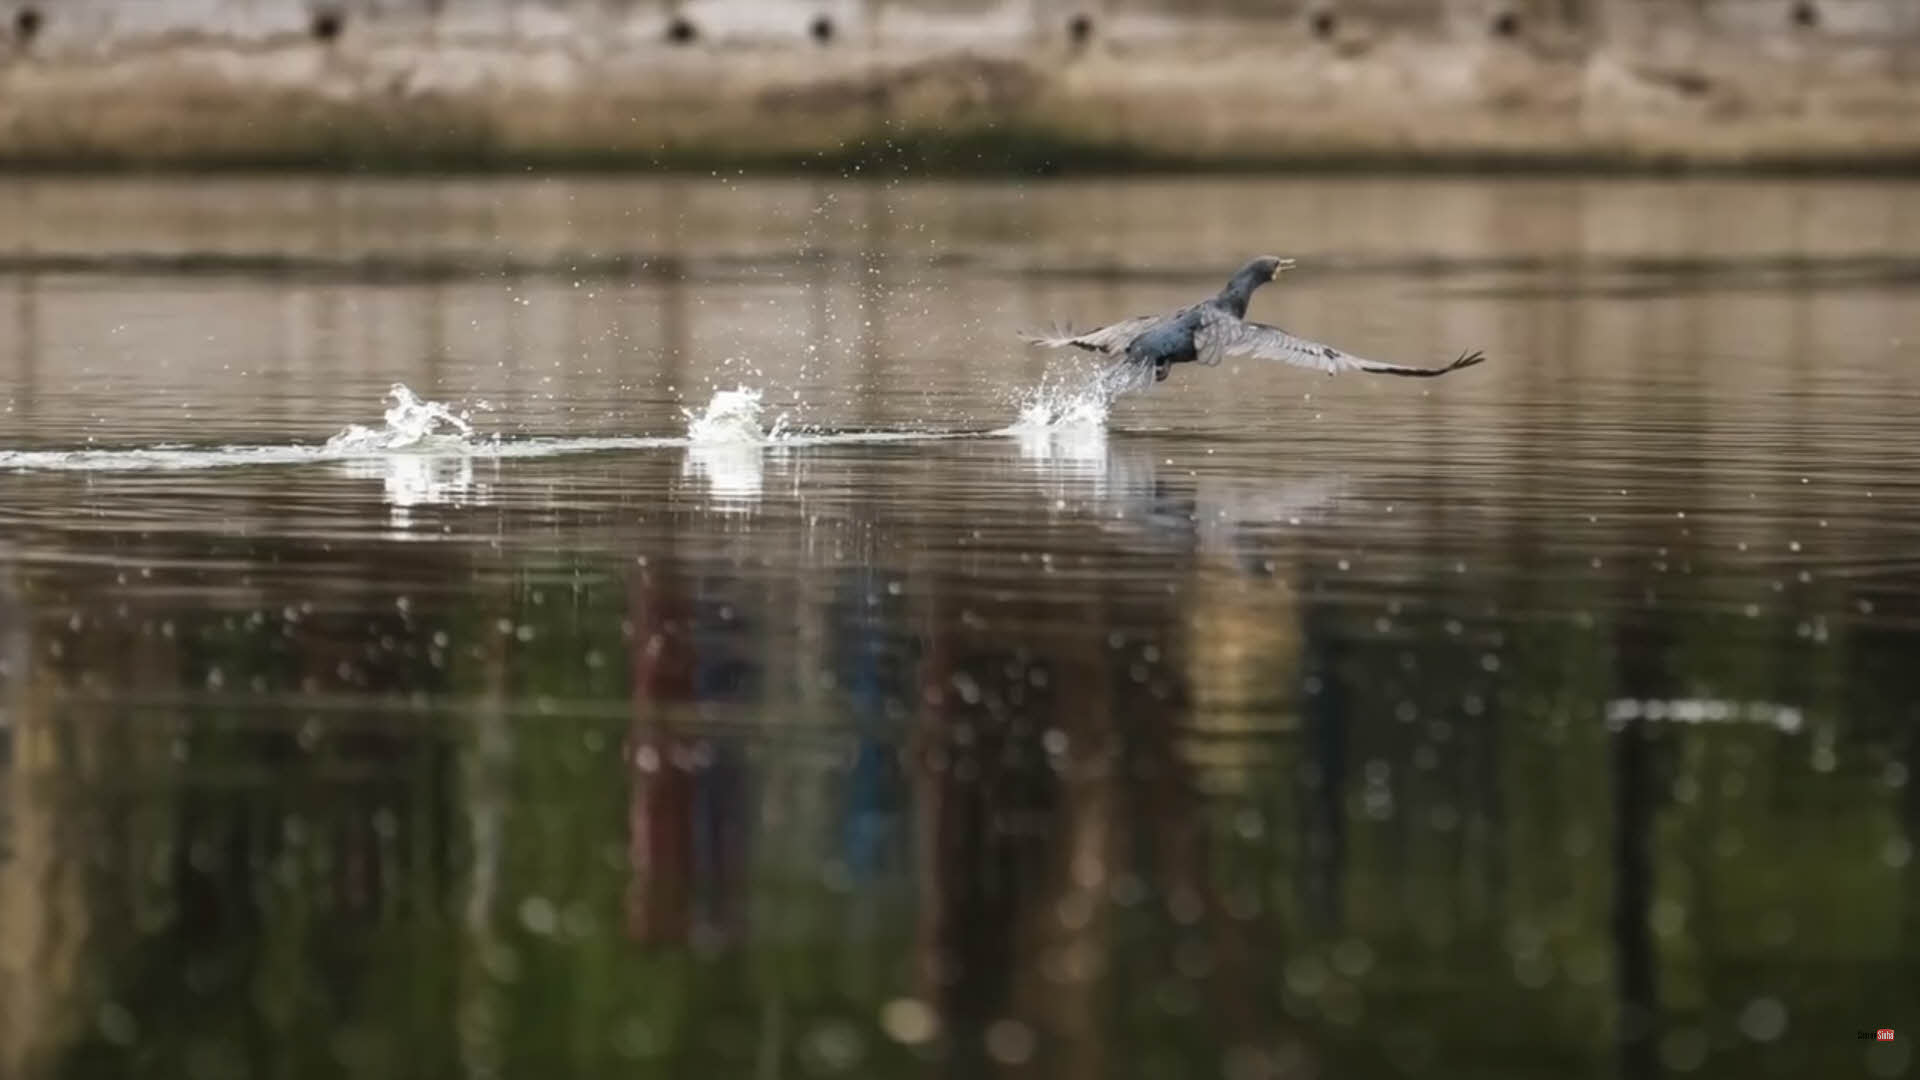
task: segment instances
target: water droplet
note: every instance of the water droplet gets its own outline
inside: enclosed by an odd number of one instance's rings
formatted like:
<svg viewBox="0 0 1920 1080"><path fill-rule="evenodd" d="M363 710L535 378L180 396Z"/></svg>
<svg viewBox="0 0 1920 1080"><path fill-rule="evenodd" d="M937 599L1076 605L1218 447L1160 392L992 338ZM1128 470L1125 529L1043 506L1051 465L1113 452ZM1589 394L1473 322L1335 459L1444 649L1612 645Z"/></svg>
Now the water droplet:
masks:
<svg viewBox="0 0 1920 1080"><path fill-rule="evenodd" d="M131 1046L138 1037L137 1025L131 1013L117 1002L109 1001L101 1006L97 1018L97 1025L101 1034L108 1042L121 1046Z"/></svg>
<svg viewBox="0 0 1920 1080"><path fill-rule="evenodd" d="M1660 1041L1659 1052L1662 1064L1674 1072L1688 1072L1698 1068L1705 1062L1710 1044L1705 1032L1695 1027L1685 1027L1668 1032Z"/></svg>
<svg viewBox="0 0 1920 1080"><path fill-rule="evenodd" d="M1514 957L1513 964L1515 980L1524 987L1537 990L1543 988L1551 982L1554 970L1553 962L1551 956L1543 950L1530 950L1518 954Z"/></svg>
<svg viewBox="0 0 1920 1080"><path fill-rule="evenodd" d="M1649 923L1657 934L1662 937L1673 937L1678 935L1684 930L1686 921L1686 910L1680 902L1672 898L1661 898L1654 903L1649 914Z"/></svg>
<svg viewBox="0 0 1920 1080"><path fill-rule="evenodd" d="M1334 969L1341 974L1350 978L1360 978L1371 968L1374 958L1372 949L1365 941L1358 939L1346 939L1333 948L1331 959Z"/></svg>
<svg viewBox="0 0 1920 1080"><path fill-rule="evenodd" d="M895 1041L908 1045L919 1045L932 1040L938 1033L938 1020L932 1009L924 1002L911 998L898 998L884 1004L880 1013L881 1028Z"/></svg>
<svg viewBox="0 0 1920 1080"><path fill-rule="evenodd" d="M1771 997L1761 997L1750 1001L1742 1011L1738 1021L1741 1031L1756 1042L1774 1042L1786 1032L1788 1021L1787 1009L1778 999Z"/></svg>
<svg viewBox="0 0 1920 1080"><path fill-rule="evenodd" d="M523 926L530 932L540 936L551 936L557 927L558 918L556 909L552 902L542 897L535 896L524 900L519 908L519 915Z"/></svg>
<svg viewBox="0 0 1920 1080"><path fill-rule="evenodd" d="M1325 965L1317 955L1309 953L1296 956L1287 963L1284 974L1288 986L1294 993L1304 997L1316 997L1327 983L1328 975Z"/></svg>
<svg viewBox="0 0 1920 1080"><path fill-rule="evenodd" d="M842 1072L850 1070L859 1064L865 1053L865 1043L859 1032L849 1023L835 1020L823 1023L808 1035L805 1045L806 1052L825 1070L831 1072Z"/></svg>
<svg viewBox="0 0 1920 1080"><path fill-rule="evenodd" d="M985 1040L988 1053L997 1062L1007 1065L1020 1065L1030 1060L1035 1050L1036 1038L1031 1028L1017 1020L1001 1019L989 1026L986 1032Z"/></svg>

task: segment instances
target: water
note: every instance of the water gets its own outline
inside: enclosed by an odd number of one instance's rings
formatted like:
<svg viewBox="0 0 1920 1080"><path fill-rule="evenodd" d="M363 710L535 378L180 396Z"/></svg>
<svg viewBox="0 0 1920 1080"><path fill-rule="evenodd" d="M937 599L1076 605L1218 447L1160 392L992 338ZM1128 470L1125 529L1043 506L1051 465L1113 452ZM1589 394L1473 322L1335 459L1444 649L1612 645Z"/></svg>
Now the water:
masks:
<svg viewBox="0 0 1920 1080"><path fill-rule="evenodd" d="M0 280L0 1074L23 1077L316 1075L1912 1076L1911 1041L1860 1041L1862 1028L1920 1028L1920 872L1914 865L1920 755L1920 186L1899 183L1292 179L868 185L711 179L518 181L80 180L7 180ZM1437 381L1337 378L1260 365L1184 368L1145 394L1083 395L1088 370L1018 343L1017 331L1133 315L1203 296L1259 250L1301 260L1253 314L1368 357L1429 364L1481 347L1490 363Z"/></svg>

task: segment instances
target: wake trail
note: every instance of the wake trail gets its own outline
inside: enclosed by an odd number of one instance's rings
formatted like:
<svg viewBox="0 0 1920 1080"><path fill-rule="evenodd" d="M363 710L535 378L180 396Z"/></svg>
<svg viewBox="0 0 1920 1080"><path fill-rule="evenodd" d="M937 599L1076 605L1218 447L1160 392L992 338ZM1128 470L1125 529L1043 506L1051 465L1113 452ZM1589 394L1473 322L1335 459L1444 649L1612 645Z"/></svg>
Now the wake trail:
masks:
<svg viewBox="0 0 1920 1080"><path fill-rule="evenodd" d="M761 391L744 387L716 391L702 409L684 408L686 435L508 437L478 433L468 415L420 397L403 383L389 389L382 424L373 427L353 423L323 443L201 446L168 442L148 447L0 450L0 471L104 473L201 470L255 466L284 466L403 457L444 458L530 459L612 451L684 448L786 448L967 439L1014 434L1014 427L995 430L894 430L848 431L791 426L784 416L766 422Z"/></svg>

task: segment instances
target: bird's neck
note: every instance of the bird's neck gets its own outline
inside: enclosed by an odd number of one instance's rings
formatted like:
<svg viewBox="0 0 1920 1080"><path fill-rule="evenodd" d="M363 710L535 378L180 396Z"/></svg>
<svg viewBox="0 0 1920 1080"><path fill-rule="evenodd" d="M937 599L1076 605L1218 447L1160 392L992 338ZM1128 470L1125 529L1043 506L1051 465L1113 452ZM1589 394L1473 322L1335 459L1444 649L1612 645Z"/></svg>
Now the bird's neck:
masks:
<svg viewBox="0 0 1920 1080"><path fill-rule="evenodd" d="M1252 272L1242 272L1230 280L1216 298L1216 303L1237 318L1245 318L1252 294L1265 281Z"/></svg>

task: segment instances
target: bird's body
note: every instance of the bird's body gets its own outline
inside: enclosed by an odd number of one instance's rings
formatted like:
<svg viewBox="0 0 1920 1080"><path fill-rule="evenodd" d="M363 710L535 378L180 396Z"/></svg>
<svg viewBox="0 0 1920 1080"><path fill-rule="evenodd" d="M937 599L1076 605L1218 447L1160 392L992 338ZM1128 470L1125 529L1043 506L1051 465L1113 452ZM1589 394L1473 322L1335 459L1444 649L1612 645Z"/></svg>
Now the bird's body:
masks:
<svg viewBox="0 0 1920 1080"><path fill-rule="evenodd" d="M1182 310L1154 324L1127 344L1126 352L1130 360L1154 364L1157 370L1162 371L1171 364L1197 361L1196 339L1202 325L1198 305Z"/></svg>
<svg viewBox="0 0 1920 1080"><path fill-rule="evenodd" d="M1246 264L1215 297L1165 315L1136 317L1083 333L1031 337L1033 342L1051 347L1071 346L1117 359L1108 379L1119 388L1132 388L1167 379L1174 364L1194 362L1215 366L1227 357L1277 360L1333 374L1345 371L1431 377L1478 364L1485 358L1478 352L1465 353L1448 365L1432 368L1404 366L1360 359L1329 346L1299 338L1279 328L1245 319L1253 291L1293 265L1292 260L1264 255Z"/></svg>

